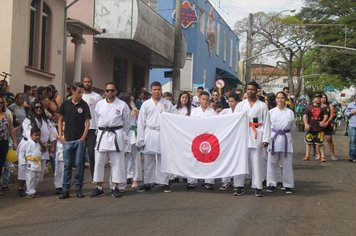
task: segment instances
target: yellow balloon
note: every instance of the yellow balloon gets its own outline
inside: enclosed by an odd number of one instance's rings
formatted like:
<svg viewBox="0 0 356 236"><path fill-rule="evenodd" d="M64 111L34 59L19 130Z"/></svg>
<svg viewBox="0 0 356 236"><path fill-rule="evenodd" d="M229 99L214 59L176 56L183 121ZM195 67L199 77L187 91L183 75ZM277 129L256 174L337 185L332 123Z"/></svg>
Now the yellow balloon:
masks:
<svg viewBox="0 0 356 236"><path fill-rule="evenodd" d="M16 152L12 149L10 148L7 153L6 158L6 160L13 163L17 161L18 159Z"/></svg>

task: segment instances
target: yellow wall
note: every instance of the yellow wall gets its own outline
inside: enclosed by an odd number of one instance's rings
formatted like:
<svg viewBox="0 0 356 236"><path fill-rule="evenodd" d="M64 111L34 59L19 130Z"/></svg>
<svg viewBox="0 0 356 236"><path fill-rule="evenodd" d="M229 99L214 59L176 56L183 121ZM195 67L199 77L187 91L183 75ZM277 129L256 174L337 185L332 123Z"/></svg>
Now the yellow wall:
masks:
<svg viewBox="0 0 356 236"><path fill-rule="evenodd" d="M10 83L10 91L14 93L23 92L23 84L42 86L46 86L53 83L59 92L61 92L62 71L63 39L65 1L61 0L43 0L50 8L52 16L50 44L50 57L49 72L56 75L51 79L37 73L29 72L25 70L28 63L30 23L30 0L25 1L23 0L2 0L1 12L6 11L11 15L3 19L4 25L12 25L12 33L6 37L11 38L11 42L7 43L10 54L0 60L10 60L10 66L9 70L12 75ZM8 10L4 10L4 4ZM0 17L4 17L2 13ZM4 47L2 43L0 47Z"/></svg>

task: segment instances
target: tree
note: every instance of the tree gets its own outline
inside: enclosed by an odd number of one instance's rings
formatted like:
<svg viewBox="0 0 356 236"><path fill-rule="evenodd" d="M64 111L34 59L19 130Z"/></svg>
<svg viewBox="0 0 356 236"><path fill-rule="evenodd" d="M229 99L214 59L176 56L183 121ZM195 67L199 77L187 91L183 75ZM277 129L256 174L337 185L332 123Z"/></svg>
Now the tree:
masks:
<svg viewBox="0 0 356 236"><path fill-rule="evenodd" d="M352 48L356 48L356 0L307 0L306 5L297 16L305 23L310 24L309 28L315 35L314 39L316 43L329 45L346 46ZM316 61L319 65L321 72L333 75L334 78L343 79L345 85L355 84L356 78L356 68L355 64L356 58L356 53L349 51L323 48L319 48L316 52ZM319 26L313 26L313 24L319 24Z"/></svg>
<svg viewBox="0 0 356 236"><path fill-rule="evenodd" d="M275 14L277 13L267 13L260 12L254 14L253 31L253 54L256 55L264 51L269 51L275 49L281 49L269 54L278 57L282 57L286 65L286 69L288 77L288 85L291 92L298 97L302 88L300 80L293 80L294 76L300 77L303 71L303 59L305 54L309 48L309 46L313 44L313 33L307 30L306 27L295 23L301 23L299 19L291 16L287 17L280 17ZM248 19L244 19L235 23L235 32L240 33L248 29ZM296 62L294 66L292 61Z"/></svg>

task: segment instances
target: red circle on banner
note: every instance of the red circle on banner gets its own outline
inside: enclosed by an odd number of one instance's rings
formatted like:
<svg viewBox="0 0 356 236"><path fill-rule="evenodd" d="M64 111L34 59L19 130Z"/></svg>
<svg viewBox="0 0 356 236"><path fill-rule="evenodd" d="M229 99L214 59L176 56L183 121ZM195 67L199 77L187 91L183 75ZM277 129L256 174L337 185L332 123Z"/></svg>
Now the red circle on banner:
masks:
<svg viewBox="0 0 356 236"><path fill-rule="evenodd" d="M192 152L194 156L198 161L206 163L210 163L215 161L219 155L220 153L220 145L218 140L217 137L211 134L202 134L198 136L192 141Z"/></svg>

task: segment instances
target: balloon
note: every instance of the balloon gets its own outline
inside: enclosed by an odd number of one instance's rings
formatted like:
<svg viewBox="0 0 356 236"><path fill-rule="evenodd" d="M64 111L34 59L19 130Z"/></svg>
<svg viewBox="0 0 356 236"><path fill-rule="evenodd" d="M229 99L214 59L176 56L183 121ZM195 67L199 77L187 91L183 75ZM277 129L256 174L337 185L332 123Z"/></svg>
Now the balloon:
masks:
<svg viewBox="0 0 356 236"><path fill-rule="evenodd" d="M8 151L7 155L6 156L6 160L13 163L17 161L18 159L16 152L12 149L10 148Z"/></svg>

